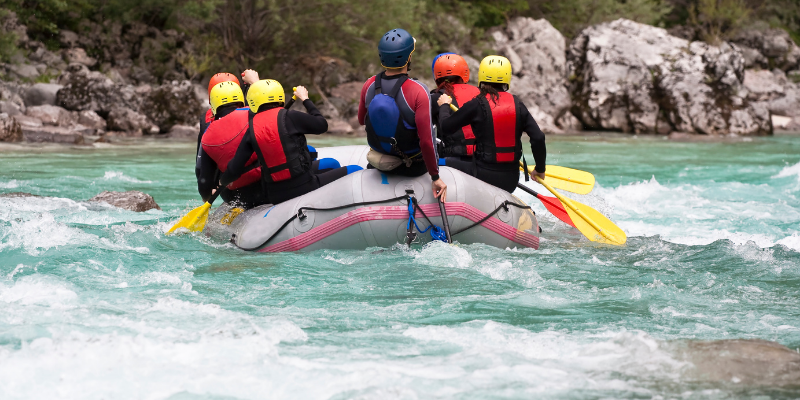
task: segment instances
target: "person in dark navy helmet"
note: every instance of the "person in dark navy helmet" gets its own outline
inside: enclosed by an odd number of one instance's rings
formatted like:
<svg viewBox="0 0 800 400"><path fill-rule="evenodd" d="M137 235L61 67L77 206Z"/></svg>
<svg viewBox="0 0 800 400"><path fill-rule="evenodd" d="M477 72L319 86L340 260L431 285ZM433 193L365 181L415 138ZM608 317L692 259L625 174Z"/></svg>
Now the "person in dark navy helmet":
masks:
<svg viewBox="0 0 800 400"><path fill-rule="evenodd" d="M366 127L368 142L371 149L368 155L369 167L391 174L413 177L421 176L427 172L431 177L434 196L445 202L447 185L439 178L438 158L434 143L431 115L431 105L428 87L416 80L409 78L408 73L416 40L404 29L392 29L379 40L378 51L381 63L385 71L368 79L363 86L359 102L358 118L360 123Z"/></svg>

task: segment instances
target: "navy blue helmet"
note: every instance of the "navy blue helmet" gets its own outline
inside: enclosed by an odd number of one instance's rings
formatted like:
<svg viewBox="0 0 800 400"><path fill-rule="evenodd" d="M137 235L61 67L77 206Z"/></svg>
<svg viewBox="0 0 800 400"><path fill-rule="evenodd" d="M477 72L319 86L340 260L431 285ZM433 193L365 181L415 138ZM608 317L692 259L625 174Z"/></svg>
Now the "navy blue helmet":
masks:
<svg viewBox="0 0 800 400"><path fill-rule="evenodd" d="M382 37L378 46L379 55L382 67L394 69L402 68L408 64L411 55L415 49L415 40L407 31L398 28L388 32Z"/></svg>

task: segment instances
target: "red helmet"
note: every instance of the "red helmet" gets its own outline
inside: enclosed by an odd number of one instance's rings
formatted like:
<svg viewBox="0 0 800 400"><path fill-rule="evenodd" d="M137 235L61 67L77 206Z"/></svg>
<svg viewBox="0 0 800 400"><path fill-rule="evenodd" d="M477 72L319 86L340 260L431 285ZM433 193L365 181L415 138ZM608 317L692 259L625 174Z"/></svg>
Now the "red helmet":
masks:
<svg viewBox="0 0 800 400"><path fill-rule="evenodd" d="M468 83L470 75L469 67L464 58L456 54L446 54L448 55L443 55L436 60L433 68L434 76L436 80L449 76L456 76L461 77L464 83Z"/></svg>
<svg viewBox="0 0 800 400"><path fill-rule="evenodd" d="M230 73L218 73L214 75L210 80L208 88L209 96L213 87L222 82L227 82L229 81L234 82L238 85L240 85L238 78L234 75Z"/></svg>

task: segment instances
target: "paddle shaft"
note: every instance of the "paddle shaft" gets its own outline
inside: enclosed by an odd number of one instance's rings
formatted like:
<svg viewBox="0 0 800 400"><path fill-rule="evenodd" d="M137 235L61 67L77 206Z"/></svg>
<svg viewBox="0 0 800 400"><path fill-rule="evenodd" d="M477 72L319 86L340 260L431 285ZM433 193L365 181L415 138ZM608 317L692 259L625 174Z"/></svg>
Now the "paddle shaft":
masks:
<svg viewBox="0 0 800 400"><path fill-rule="evenodd" d="M448 218L447 217L445 204L439 198L439 206L442 218L443 223L443 227L446 235L447 241L448 243L452 244L452 239L449 224Z"/></svg>
<svg viewBox="0 0 800 400"><path fill-rule="evenodd" d="M532 195L538 199L539 195L537 192L527 187L520 183L517 183L517 187L528 193Z"/></svg>
<svg viewBox="0 0 800 400"><path fill-rule="evenodd" d="M558 193L548 184L543 180L538 177L536 177L537 182L541 184L546 188L564 204L568 207L585 221L607 239L613 242L618 242L616 238L611 234L603 229L598 225L590 218L580 209L573 204L571 200L562 196Z"/></svg>
<svg viewBox="0 0 800 400"><path fill-rule="evenodd" d="M292 98L285 104L284 108L286 109L290 109L293 105L295 102L297 98L296 96L292 96ZM298 88L294 87L293 90L294 91Z"/></svg>

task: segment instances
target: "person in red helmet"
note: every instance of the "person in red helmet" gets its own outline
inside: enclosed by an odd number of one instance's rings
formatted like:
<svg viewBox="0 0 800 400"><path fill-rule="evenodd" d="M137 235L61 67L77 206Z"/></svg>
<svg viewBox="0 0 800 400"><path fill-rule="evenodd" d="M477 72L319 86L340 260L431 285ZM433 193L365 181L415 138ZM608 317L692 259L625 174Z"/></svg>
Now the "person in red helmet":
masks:
<svg viewBox="0 0 800 400"><path fill-rule="evenodd" d="M210 123L219 118L215 118L215 114L214 109L216 108L212 106L200 116L200 128L197 141L196 156L197 154L196 166L195 170L196 176L199 181L201 172L199 163L202 138ZM241 86L239 80L234 74L228 73L217 73L211 77L208 87L209 103L210 105L211 93L212 89L218 84L224 82L235 82L236 85Z"/></svg>
<svg viewBox="0 0 800 400"><path fill-rule="evenodd" d="M470 162L475 150L475 136L470 124L449 135L444 134L439 123L439 107L436 103L442 94L446 94L453 99L453 103L457 108L479 95L480 89L468 84L470 77L469 67L465 59L459 55L450 53L442 53L434 61L432 69L437 88L431 92L431 101L433 105L431 112L432 118L437 129L437 136L442 142L439 148L439 157L458 157L462 160Z"/></svg>

